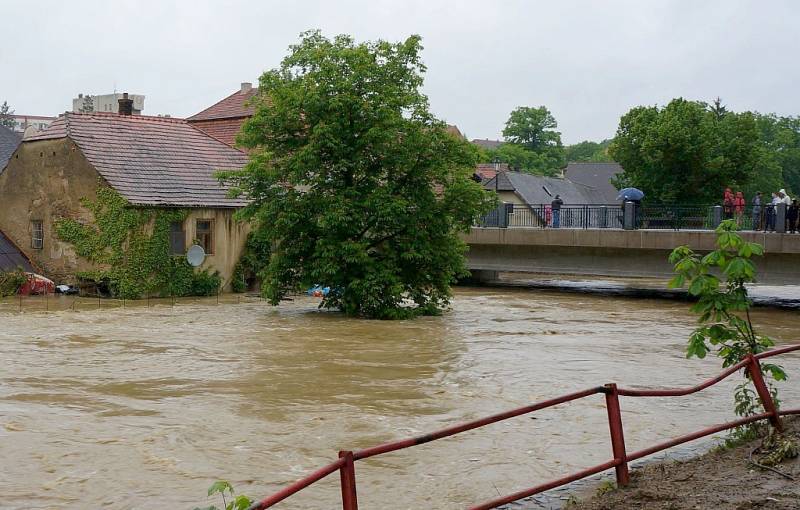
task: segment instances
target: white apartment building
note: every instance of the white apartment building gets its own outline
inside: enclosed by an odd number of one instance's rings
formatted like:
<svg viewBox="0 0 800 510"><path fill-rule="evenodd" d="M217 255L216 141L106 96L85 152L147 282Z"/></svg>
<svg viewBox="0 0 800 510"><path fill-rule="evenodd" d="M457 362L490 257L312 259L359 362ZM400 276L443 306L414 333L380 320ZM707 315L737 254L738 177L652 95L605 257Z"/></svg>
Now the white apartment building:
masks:
<svg viewBox="0 0 800 510"><path fill-rule="evenodd" d="M111 93L113 94L92 95L93 112L110 112L114 113L118 112L119 108L118 100L123 98L123 93ZM133 114L137 115L141 114L144 107L145 95L129 94L128 97L133 100ZM83 111L84 104L87 100L87 96L83 94L79 94L77 98L73 98L72 103L72 111L76 113Z"/></svg>

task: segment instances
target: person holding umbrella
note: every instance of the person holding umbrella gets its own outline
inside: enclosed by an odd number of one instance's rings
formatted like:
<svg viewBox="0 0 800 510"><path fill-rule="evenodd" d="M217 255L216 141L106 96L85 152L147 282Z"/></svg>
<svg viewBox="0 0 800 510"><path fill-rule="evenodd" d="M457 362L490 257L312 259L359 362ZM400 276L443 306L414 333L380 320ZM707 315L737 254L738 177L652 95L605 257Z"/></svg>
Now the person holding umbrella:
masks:
<svg viewBox="0 0 800 510"><path fill-rule="evenodd" d="M633 218L634 228L638 228L639 224L638 218L642 199L644 198L644 193L640 190L636 188L625 188L619 191L617 200L623 200L623 227L624 225L624 220L625 208L628 207L628 202L632 202L634 210Z"/></svg>

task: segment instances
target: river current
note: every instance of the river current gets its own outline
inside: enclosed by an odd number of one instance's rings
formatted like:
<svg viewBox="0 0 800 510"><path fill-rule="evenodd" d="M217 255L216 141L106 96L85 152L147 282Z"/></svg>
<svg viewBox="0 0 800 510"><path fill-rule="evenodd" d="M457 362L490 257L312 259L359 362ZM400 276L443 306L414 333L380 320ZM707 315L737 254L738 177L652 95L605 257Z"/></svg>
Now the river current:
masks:
<svg viewBox="0 0 800 510"><path fill-rule="evenodd" d="M214 299L116 306L111 303L63 298L33 307L10 299L0 303L0 508L42 508L187 509L219 502L205 498L206 487L217 478L229 479L239 492L260 498L336 458L338 449L355 449L410 436L610 381L627 386L687 386L719 373L717 358L685 360L683 348L694 321L685 302L575 294L544 290L458 288L450 311L442 316L399 322L355 320L316 310L316 298L302 297L274 308L254 298L217 304ZM356 463L361 509L458 509L608 460L611 455L603 398L599 395L436 442ZM690 398L622 399L626 441L630 450L731 418L733 378ZM757 328L782 343L800 342L800 312L759 308L752 314ZM277 506L288 509L331 509L339 506L337 474ZM780 386L786 405L800 406L800 355L780 358L791 379Z"/></svg>

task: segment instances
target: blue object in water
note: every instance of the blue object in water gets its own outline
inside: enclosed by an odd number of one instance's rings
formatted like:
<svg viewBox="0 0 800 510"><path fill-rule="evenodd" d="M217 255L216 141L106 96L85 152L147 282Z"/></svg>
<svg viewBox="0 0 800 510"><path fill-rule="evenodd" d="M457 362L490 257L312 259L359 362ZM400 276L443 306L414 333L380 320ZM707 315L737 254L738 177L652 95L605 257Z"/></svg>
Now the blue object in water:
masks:
<svg viewBox="0 0 800 510"><path fill-rule="evenodd" d="M330 291L330 287L323 287L319 285L316 285L308 289L307 293L309 296L320 297L324 297L328 295Z"/></svg>

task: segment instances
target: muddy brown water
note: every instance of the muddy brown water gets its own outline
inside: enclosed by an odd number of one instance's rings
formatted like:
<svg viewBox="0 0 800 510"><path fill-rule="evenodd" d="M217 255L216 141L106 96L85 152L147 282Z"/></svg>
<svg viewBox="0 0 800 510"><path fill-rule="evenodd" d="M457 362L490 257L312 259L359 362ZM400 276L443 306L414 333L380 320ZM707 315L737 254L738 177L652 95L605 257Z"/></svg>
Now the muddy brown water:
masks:
<svg viewBox="0 0 800 510"><path fill-rule="evenodd" d="M719 372L718 359L686 360L681 352L693 323L686 303L514 289L459 289L445 316L404 322L362 321L316 310L317 299L303 297L275 308L252 298L207 299L130 304L82 299L62 298L44 302L28 297L20 314L18 299L0 303L0 508L191 508L208 505L205 490L214 479L228 478L241 493L262 497L334 459L338 449L355 449L409 436L610 381L625 385L667 386L694 384ZM356 463L360 507L366 509L460 508L607 460L611 456L603 398L599 395L447 439ZM633 449L730 418L732 380L688 398L622 400L627 446ZM759 308L753 315L757 326L783 343L800 341L800 312ZM336 474L278 506L287 509L330 509L339 506ZM783 400L800 407L800 355L781 358L792 379L782 385Z"/></svg>

